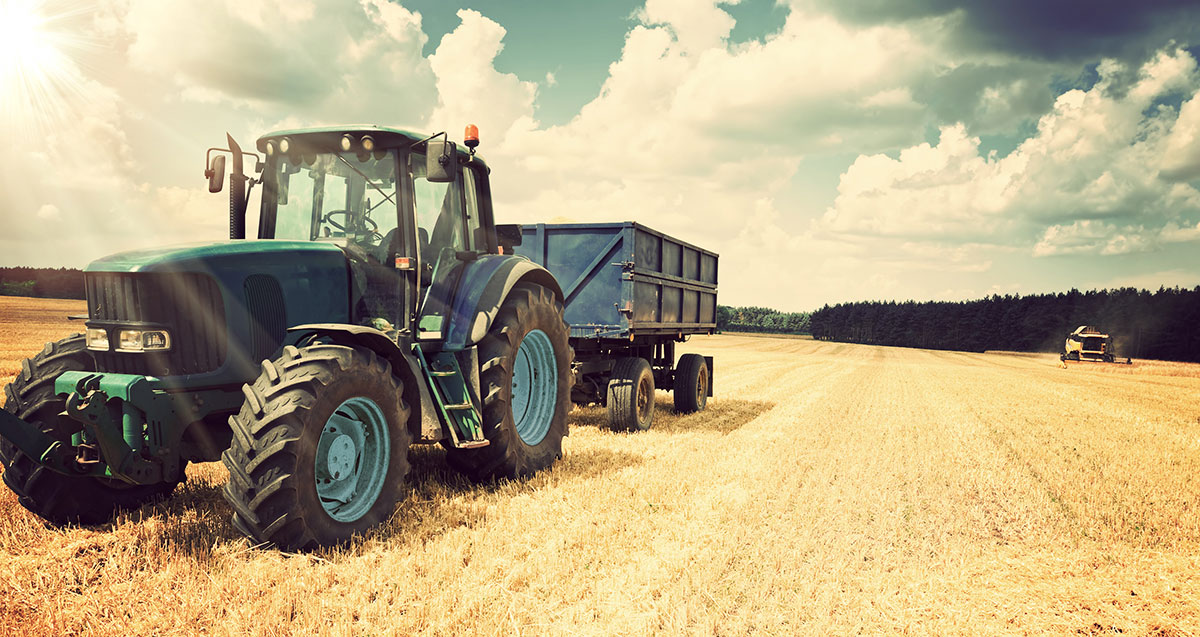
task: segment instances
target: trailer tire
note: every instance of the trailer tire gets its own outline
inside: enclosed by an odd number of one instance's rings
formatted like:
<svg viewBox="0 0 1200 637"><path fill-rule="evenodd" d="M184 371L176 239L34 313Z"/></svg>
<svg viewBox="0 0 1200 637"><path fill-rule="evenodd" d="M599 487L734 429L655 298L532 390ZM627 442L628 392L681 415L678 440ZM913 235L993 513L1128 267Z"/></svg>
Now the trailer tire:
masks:
<svg viewBox="0 0 1200 637"><path fill-rule="evenodd" d="M223 494L233 509L232 524L251 539L292 551L341 544L387 521L394 511L409 467L407 456L411 435L407 426L409 411L402 398L403 386L386 359L363 347L317 344L301 348L287 346L275 361L264 361L259 378L242 389L247 398L237 414L229 418L234 440L221 457L230 475Z"/></svg>
<svg viewBox="0 0 1200 637"><path fill-rule="evenodd" d="M614 364L607 387L607 404L610 426L617 431L645 431L651 428L653 421L655 398L654 378L650 365L645 359L638 357L630 357L617 360Z"/></svg>
<svg viewBox="0 0 1200 637"><path fill-rule="evenodd" d="M106 523L119 510L135 509L147 503L165 498L176 488L179 480L148 485L132 485L118 480L67 476L40 465L6 440L0 437L0 463L4 465L3 481L18 497L18 502L28 510L54 525L79 524L89 525ZM69 418L58 415L65 410L65 400L54 393L54 381L62 372L94 370L95 363L85 344L83 335L79 334L48 344L33 358L22 361L20 373L5 389L5 410L53 437L69 444L73 433L80 429L80 425Z"/></svg>
<svg viewBox="0 0 1200 637"><path fill-rule="evenodd" d="M562 456L562 439L567 433L566 418L570 408L572 350L561 304L551 290L538 284L518 283L504 301L488 333L479 344L480 376L483 413L483 432L490 445L471 449L447 448L447 460L450 465L474 481L525 477L550 466Z"/></svg>
<svg viewBox="0 0 1200 637"><path fill-rule="evenodd" d="M675 371L673 394L674 405L677 412L686 414L705 410L710 380L706 362L702 355L689 353L682 355Z"/></svg>

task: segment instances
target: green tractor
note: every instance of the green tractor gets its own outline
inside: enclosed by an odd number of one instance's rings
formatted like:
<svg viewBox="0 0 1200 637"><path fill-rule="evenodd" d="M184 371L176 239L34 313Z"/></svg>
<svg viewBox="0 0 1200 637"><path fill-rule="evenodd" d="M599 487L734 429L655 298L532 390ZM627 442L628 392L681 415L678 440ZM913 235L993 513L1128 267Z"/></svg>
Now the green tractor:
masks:
<svg viewBox="0 0 1200 637"><path fill-rule="evenodd" d="M211 193L223 190L227 155L230 160L230 240L116 254L91 263L85 271L88 310L85 333L51 344L29 360L6 390L6 407L0 414L0 453L4 481L28 510L55 524L105 522L117 511L168 496L185 475L187 463L222 460L231 475L223 493L233 509L233 525L253 540L293 551L337 544L388 520L401 496L410 443L442 444L450 465L476 481L525 476L551 465L560 457L570 398L572 354L562 313L563 291L549 271L523 258L501 254L499 235L520 230L494 224L487 165L474 152L479 138L471 126L462 149L441 134L429 137L380 126L281 131L259 138L256 153L243 152L230 136L228 149L209 149L205 167ZM247 197L256 184L262 189L256 240L245 238ZM255 160L255 177L242 170L247 157Z"/></svg>

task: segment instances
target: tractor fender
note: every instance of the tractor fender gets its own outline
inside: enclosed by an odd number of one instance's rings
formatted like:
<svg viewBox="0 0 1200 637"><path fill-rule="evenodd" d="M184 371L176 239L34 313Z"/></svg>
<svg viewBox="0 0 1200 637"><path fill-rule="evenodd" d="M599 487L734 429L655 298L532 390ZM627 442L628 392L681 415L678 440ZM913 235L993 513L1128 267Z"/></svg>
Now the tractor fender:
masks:
<svg viewBox="0 0 1200 637"><path fill-rule="evenodd" d="M362 346L369 349L389 361L394 371L404 382L404 399L410 410L408 426L416 440L430 442L439 441L445 437L443 429L419 364L413 355L405 351L383 332L370 327L345 324L324 323L299 325L289 328L287 332L306 333L307 337L328 336L337 344Z"/></svg>
<svg viewBox="0 0 1200 637"><path fill-rule="evenodd" d="M503 303L517 283L527 282L539 284L553 292L560 303L565 300L560 285L549 271L523 257L511 255L485 255L472 262L466 262L451 302L446 305L451 308L443 349L450 351L462 351L476 344L486 336Z"/></svg>

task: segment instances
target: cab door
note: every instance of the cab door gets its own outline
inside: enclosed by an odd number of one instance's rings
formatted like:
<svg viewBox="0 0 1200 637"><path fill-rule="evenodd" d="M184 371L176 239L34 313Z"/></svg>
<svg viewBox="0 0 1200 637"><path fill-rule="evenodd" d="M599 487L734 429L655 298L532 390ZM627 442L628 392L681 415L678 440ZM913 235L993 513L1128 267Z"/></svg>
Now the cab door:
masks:
<svg viewBox="0 0 1200 637"><path fill-rule="evenodd" d="M449 303L462 270L462 263L458 256L471 250L462 192L462 179L461 170L453 182L431 182L425 176L425 154L415 152L408 155L408 171L412 186L412 199L418 279L417 305L419 309L415 318L414 334L419 341L439 341L443 339Z"/></svg>

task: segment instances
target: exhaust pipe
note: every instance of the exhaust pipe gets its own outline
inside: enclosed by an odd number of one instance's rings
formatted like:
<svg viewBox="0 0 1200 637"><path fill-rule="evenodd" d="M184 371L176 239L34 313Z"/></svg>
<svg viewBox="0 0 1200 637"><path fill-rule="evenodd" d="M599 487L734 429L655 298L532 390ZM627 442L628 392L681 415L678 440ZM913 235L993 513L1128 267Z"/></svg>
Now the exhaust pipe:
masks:
<svg viewBox="0 0 1200 637"><path fill-rule="evenodd" d="M234 240L245 239L246 227L246 187L247 178L244 173L242 151L231 135L227 133L227 138L232 156L232 169L230 175L229 217L229 237Z"/></svg>

